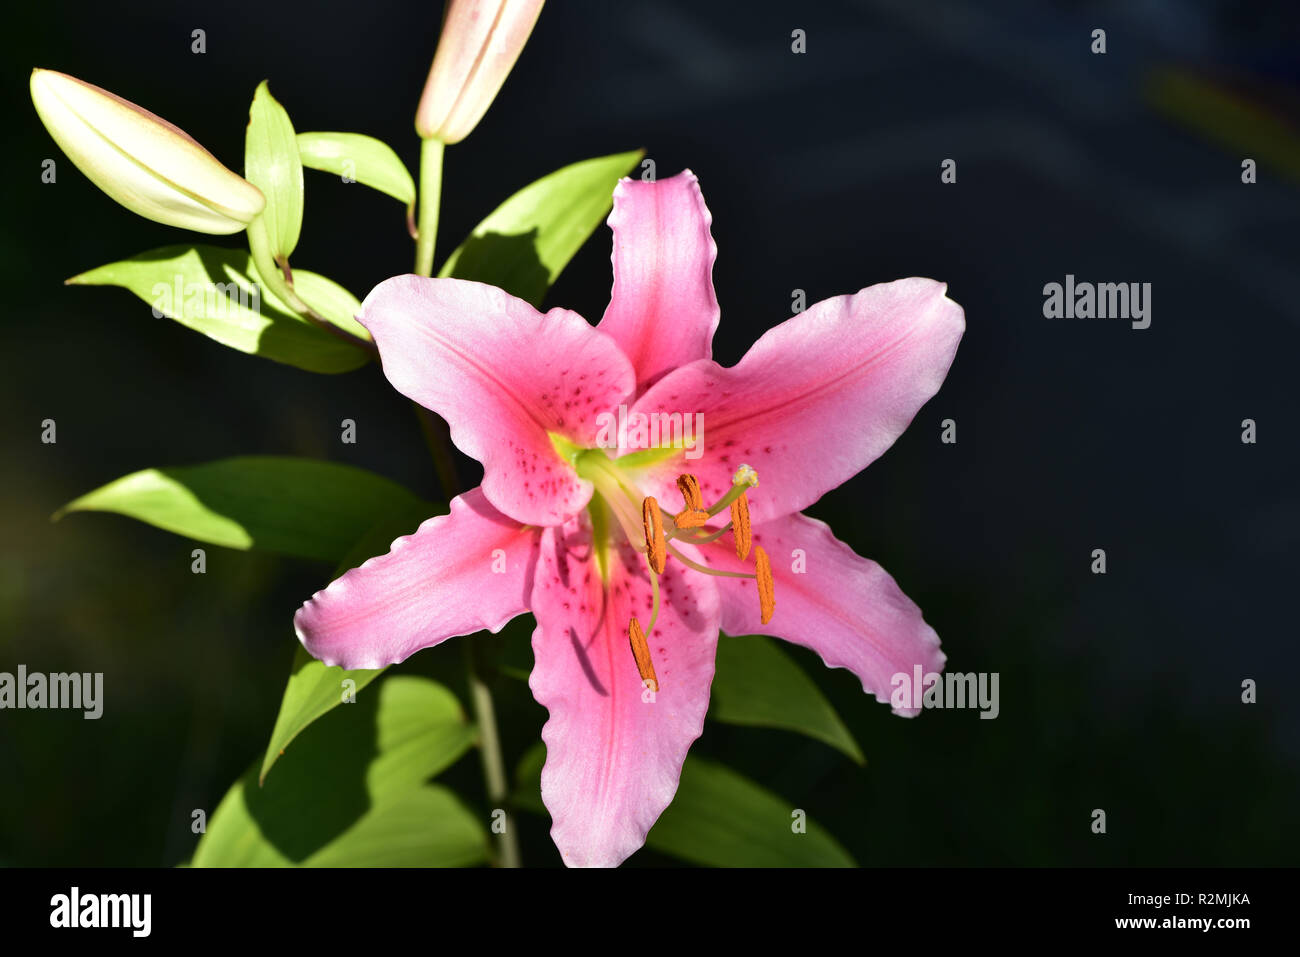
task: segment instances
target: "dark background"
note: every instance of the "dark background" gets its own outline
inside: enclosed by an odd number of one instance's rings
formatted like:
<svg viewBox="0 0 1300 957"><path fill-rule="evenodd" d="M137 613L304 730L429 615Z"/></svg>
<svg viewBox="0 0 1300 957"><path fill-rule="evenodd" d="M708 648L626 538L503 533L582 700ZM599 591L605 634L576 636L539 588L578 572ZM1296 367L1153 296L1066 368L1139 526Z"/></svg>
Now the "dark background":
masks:
<svg viewBox="0 0 1300 957"><path fill-rule="evenodd" d="M906 722L861 694L855 678L794 652L851 726L869 761L865 769L801 736L710 723L694 752L720 758L810 812L864 864L1260 864L1300 862L1300 715L1293 689L1300 658L1293 610L1300 538L1294 371L1300 336L1294 290L1300 184L1296 99L1300 62L1292 3L1052 2L599 3L551 2L510 80L480 128L447 155L439 258L506 195L549 170L588 156L645 146L662 176L693 168L713 213L722 324L714 350L727 365L788 312L795 287L815 300L906 275L937 277L966 311L967 331L946 384L889 453L810 511L895 576L943 638L951 670L1000 672L1001 717L933 711ZM413 415L375 368L324 378L231 351L163 318L123 290L62 287L66 276L186 237L120 209L67 163L38 122L26 89L31 66L66 70L174 121L238 171L251 92L264 77L300 129L360 131L385 139L415 168L414 110L436 42L439 3L368 3L18 4L6 10L2 376L0 383L0 671L105 671L105 717L88 723L76 712L0 712L0 864L175 864L191 854L190 809L209 809L266 744L294 648L290 615L330 574L327 566L210 548L206 577L189 573L190 542L113 515L48 516L67 500L132 470L252 453L313 455L366 466L433 498L439 493ZM294 264L327 274L360 295L413 262L397 203L308 170L306 222ZM1042 286L1069 273L1081 280L1152 283L1153 326L1042 317ZM610 241L602 226L548 297L596 321L608 300ZM1155 83L1174 69L1231 92L1241 108L1194 110L1191 123L1158 106ZM544 716L522 685L503 678L505 744L511 763L536 739ZM454 641L401 665L457 683L461 657ZM541 818L523 818L526 863L559 863ZM482 799L473 755L447 775L473 803ZM358 445L339 444L338 422L358 421ZM1259 160L1257 185L1240 183L1242 157ZM41 419L57 419L58 445L39 443ZM940 444L940 420L957 419L958 444ZM1090 574L1090 551L1106 548L1109 573ZM39 182L44 158L59 159L57 185ZM958 160L958 184L940 184L940 162ZM1258 445L1241 444L1241 419L1257 420ZM1093 28L1107 29L1107 54L1089 53ZM1106 809L1108 834L1091 834L1091 809ZM1241 703L1242 679L1259 682L1258 704ZM190 53L192 29L207 30L207 54ZM807 30L807 54L790 52L792 29ZM526 626L501 640L526 648Z"/></svg>

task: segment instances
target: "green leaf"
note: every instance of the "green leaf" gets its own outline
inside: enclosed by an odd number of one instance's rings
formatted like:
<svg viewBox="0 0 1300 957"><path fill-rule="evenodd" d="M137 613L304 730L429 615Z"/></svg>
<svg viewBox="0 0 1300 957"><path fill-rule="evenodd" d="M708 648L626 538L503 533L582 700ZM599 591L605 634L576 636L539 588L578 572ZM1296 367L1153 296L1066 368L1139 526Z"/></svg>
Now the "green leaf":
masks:
<svg viewBox="0 0 1300 957"><path fill-rule="evenodd" d="M687 757L676 798L649 833L647 845L668 854L708 866L779 867L797 866L820 867L855 867L853 859L828 832L811 820L805 821L807 833L796 833L793 828L797 807L723 765L695 757Z"/></svg>
<svg viewBox="0 0 1300 957"><path fill-rule="evenodd" d="M686 757L676 796L648 834L646 845L660 852L706 866L767 867L854 867L856 862L828 832L809 818L804 821L805 833L794 832L795 812L803 810L721 764L695 756ZM512 800L517 808L542 814L547 813L540 796L540 773L545 757L545 746L540 742L528 750L519 763L516 774L517 784Z"/></svg>
<svg viewBox="0 0 1300 957"><path fill-rule="evenodd" d="M260 223L269 244L270 255L278 262L287 260L298 244L303 216L303 183L302 164L293 126L286 111L270 93L267 81L258 84L250 110L250 118L246 133L245 178L259 188L266 198L266 208L249 229Z"/></svg>
<svg viewBox="0 0 1300 957"><path fill-rule="evenodd" d="M354 370L370 360L364 351L300 318L264 285L248 251L203 245L179 246L162 247L66 279L67 284L121 286L151 305L157 314L164 315L231 348L315 372L334 373ZM356 299L326 278L299 270L294 276L306 294L319 298L332 321L348 330L361 329L352 317Z"/></svg>
<svg viewBox="0 0 1300 957"><path fill-rule="evenodd" d="M848 729L820 690L795 662L772 640L763 636L730 636L723 634L719 640L711 701L710 718L730 724L778 728L802 733L834 747L859 764L865 764L865 759Z"/></svg>
<svg viewBox="0 0 1300 957"><path fill-rule="evenodd" d="M272 768L302 731L344 701L345 681L352 680L351 692L359 693L386 669L345 670L340 667L328 666L311 656L302 644L298 642L290 676L286 686L271 738L258 773L258 784L263 784Z"/></svg>
<svg viewBox="0 0 1300 957"><path fill-rule="evenodd" d="M259 781L264 781L272 767L293 741L306 727L343 702L343 682L350 679L354 684L353 690L358 692L374 680L384 669L347 670L326 665L310 656L302 645L298 644L291 674L284 692L274 728L259 773ZM385 554L397 538L414 532L435 510L429 503L417 502L393 510L376 521L342 559L334 577L377 555Z"/></svg>
<svg viewBox="0 0 1300 957"><path fill-rule="evenodd" d="M256 549L306 558L337 561L381 518L403 508L426 509L429 515L434 509L398 484L360 468L317 460L267 456L236 457L196 466L142 470L119 479L74 500L54 515L56 519L72 511L105 511L119 513L196 540L238 549Z"/></svg>
<svg viewBox="0 0 1300 957"><path fill-rule="evenodd" d="M515 789L511 795L512 804L518 809L545 816L549 813L542 800L540 792L540 776L544 765L546 754L545 744L539 740L528 748L518 762L515 773Z"/></svg>
<svg viewBox="0 0 1300 957"><path fill-rule="evenodd" d="M335 132L305 132L297 135L298 150L304 166L355 180L391 196L410 208L415 202L416 191L413 178L394 150L382 141L362 134Z"/></svg>
<svg viewBox="0 0 1300 957"><path fill-rule="evenodd" d="M425 783L460 758L473 744L475 734L454 695L444 687L420 676L390 676L374 689L316 724L282 761L276 775L258 788L256 765L233 786L212 815L190 863L195 867L337 866L462 866L483 862L488 856L488 832L447 788Z"/></svg>
<svg viewBox="0 0 1300 957"><path fill-rule="evenodd" d="M411 496L404 500L393 499L382 514L377 514L373 522L342 556L334 573L334 578L374 557L388 553L395 539L414 533L422 523L432 517L446 513L446 506L438 505Z"/></svg>
<svg viewBox="0 0 1300 957"><path fill-rule="evenodd" d="M614 187L644 157L644 151L633 151L581 161L554 172L515 193L476 227L468 238L450 256L438 275L489 283L539 307L550 285L610 211Z"/></svg>
<svg viewBox="0 0 1300 957"><path fill-rule="evenodd" d="M294 291L319 314L332 323L355 336L370 342L370 333L355 318L361 309L361 303L351 292L324 276L303 270L293 269Z"/></svg>

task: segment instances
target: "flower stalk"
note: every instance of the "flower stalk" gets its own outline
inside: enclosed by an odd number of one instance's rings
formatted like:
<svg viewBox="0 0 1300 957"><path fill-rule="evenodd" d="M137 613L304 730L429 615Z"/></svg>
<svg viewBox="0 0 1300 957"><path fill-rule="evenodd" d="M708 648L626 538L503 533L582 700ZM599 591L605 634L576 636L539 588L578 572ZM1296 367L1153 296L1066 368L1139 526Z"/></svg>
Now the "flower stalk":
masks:
<svg viewBox="0 0 1300 957"><path fill-rule="evenodd" d="M419 275L427 277L432 275L439 214L443 165L444 142L430 138L422 141L419 188L419 211L416 234L417 242L415 272Z"/></svg>
<svg viewBox="0 0 1300 957"><path fill-rule="evenodd" d="M492 692L484 676L484 670L478 659L478 642L463 642L471 703L479 733L479 742L488 801L494 811L502 810L501 829L497 836L497 865L506 868L517 868L521 866L521 857L515 827L515 819L508 801L508 784Z"/></svg>

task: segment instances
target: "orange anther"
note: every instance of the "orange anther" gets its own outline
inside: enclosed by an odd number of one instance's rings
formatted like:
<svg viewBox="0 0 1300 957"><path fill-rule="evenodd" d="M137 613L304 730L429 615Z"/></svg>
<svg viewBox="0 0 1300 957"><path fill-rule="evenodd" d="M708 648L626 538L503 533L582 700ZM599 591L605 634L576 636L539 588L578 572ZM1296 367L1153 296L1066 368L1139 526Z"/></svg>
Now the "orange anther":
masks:
<svg viewBox="0 0 1300 957"><path fill-rule="evenodd" d="M691 511L702 510L704 506L700 488L697 478L691 474L681 474L677 480L677 485L682 495L686 510Z"/></svg>
<svg viewBox="0 0 1300 957"><path fill-rule="evenodd" d="M648 562L650 566L656 574L663 574L666 558L666 546L662 522L662 515L655 497L646 497L643 502L643 524Z"/></svg>
<svg viewBox="0 0 1300 957"><path fill-rule="evenodd" d="M629 631L630 643L638 671L644 685L652 691L657 692L659 687L657 676L654 669L646 637L638 620L634 617L630 620Z"/></svg>
<svg viewBox="0 0 1300 957"><path fill-rule="evenodd" d="M692 509L688 508L674 516L674 524L681 529L692 529L704 526L709 518L708 512L702 509Z"/></svg>
<svg viewBox="0 0 1300 957"><path fill-rule="evenodd" d="M731 503L730 510L732 529L737 557L742 561L746 559L750 551L752 539L747 494L742 494Z"/></svg>
<svg viewBox="0 0 1300 957"><path fill-rule="evenodd" d="M762 623L767 624L773 616L775 604L774 591L774 581L768 556L764 549L760 546L755 546L756 560L756 575Z"/></svg>

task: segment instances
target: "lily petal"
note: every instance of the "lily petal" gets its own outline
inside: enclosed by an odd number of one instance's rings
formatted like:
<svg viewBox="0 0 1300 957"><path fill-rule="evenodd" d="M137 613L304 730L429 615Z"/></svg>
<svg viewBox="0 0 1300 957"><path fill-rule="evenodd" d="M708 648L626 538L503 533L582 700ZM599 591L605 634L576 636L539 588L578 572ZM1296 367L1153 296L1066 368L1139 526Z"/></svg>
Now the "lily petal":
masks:
<svg viewBox="0 0 1300 957"><path fill-rule="evenodd" d="M295 615L295 630L308 652L325 663L351 669L375 669L401 661L418 650L436 645L448 638L486 630L496 633L511 619L527 610L540 532L520 525L492 507L478 488L452 500L449 513L425 521L414 534L397 539L389 552L345 573L305 603Z"/></svg>
<svg viewBox="0 0 1300 957"><path fill-rule="evenodd" d="M766 634L815 650L829 668L849 668L861 681L864 689L882 703L891 703L892 677L904 673L911 682L915 665L920 665L923 674L942 671L945 660L936 631L924 622L920 609L900 589L891 576L876 563L861 557L835 537L827 524L803 515L790 515L753 528L753 541L768 552L775 580L776 611L768 625L761 624L755 582L747 579L721 579L718 589L722 605L722 629L731 635ZM735 571L748 571L729 549L713 547L700 549L709 566ZM894 708L899 715L915 716L917 708Z"/></svg>
<svg viewBox="0 0 1300 957"><path fill-rule="evenodd" d="M557 452L548 433L555 433L580 446L595 446L598 415L616 406L634 391L633 368L612 339L569 310L554 309L544 314L495 287L474 282L407 275L383 281L367 296L358 319L374 336L388 381L401 393L446 418L454 444L484 465L483 493L497 509L520 522L538 525L557 525L586 506L593 490Z"/></svg>
<svg viewBox="0 0 1300 957"><path fill-rule="evenodd" d="M541 734L548 751L541 778L541 795L553 819L552 837L568 866L616 866L643 845L647 832L674 797L688 747L702 732L714 667L719 615L717 591L711 580L670 563L661 579L662 609L648 643L660 690L651 694L642 683L629 643L628 624L633 614L648 625L652 591L640 557L628 547L611 553L608 584L603 583L586 516L543 533L531 604L538 623L532 642L536 661L529 682L536 700L549 710L549 718Z"/></svg>
<svg viewBox="0 0 1300 957"><path fill-rule="evenodd" d="M665 376L636 403L633 413L703 413L703 457L691 462L681 452L645 472L648 493L668 495L682 470L696 474L708 502L727 490L740 464L755 467L762 484L750 497L751 518L757 523L802 510L870 464L892 444L945 379L964 329L964 311L945 295L946 285L928 279L911 278L869 287L854 295L823 300L764 334L735 367L725 368L709 360L696 361Z"/></svg>
<svg viewBox="0 0 1300 957"><path fill-rule="evenodd" d="M711 357L711 339L719 323L719 307L711 278L717 250L709 228L712 221L694 174L688 170L668 179L648 183L624 178L615 189L609 225L613 231L613 284L611 301L598 327L615 338L635 367L639 386L643 389L671 370L694 360Z"/></svg>

